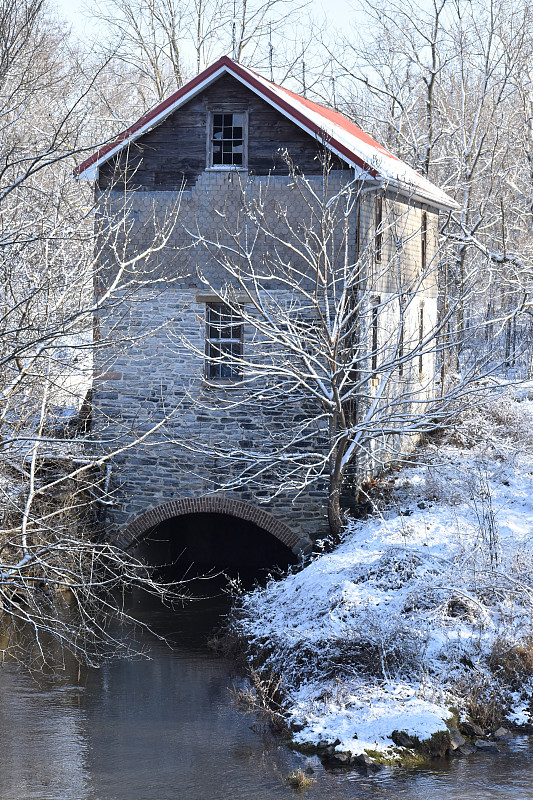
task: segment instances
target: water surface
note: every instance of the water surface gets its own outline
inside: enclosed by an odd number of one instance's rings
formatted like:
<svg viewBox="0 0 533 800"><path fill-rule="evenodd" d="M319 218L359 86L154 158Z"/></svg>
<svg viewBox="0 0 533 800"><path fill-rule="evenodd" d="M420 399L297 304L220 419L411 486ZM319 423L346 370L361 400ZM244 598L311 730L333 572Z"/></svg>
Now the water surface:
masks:
<svg viewBox="0 0 533 800"><path fill-rule="evenodd" d="M525 737L515 739L497 755L480 755L467 759L438 762L423 771L385 770L369 778L356 773L330 773L315 765L315 784L299 795L286 783L286 775L307 763L303 756L292 752L267 732L258 719L235 709L230 689L242 680L229 660L214 655L205 642L227 606L227 599L219 597L174 611L135 599L136 612L175 645L173 649L146 633L140 639L150 648L151 660L117 661L79 674L74 669L53 680L41 678L37 681L11 665L0 669L0 799L5 800L220 800L270 800L303 796L309 800L359 798L418 800L533 800L533 742Z"/></svg>

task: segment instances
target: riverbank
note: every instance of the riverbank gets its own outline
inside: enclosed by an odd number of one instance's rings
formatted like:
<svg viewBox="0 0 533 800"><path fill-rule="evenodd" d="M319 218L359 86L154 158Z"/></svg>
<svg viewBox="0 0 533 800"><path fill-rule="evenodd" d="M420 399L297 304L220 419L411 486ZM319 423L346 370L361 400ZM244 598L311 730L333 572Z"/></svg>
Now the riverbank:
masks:
<svg viewBox="0 0 533 800"><path fill-rule="evenodd" d="M305 568L243 597L231 626L245 644L249 663L263 675L280 677L284 694L283 712L296 746L336 754L350 753L350 758L370 753L379 759L407 759L410 751L401 745L400 731L414 743L435 741L467 719L489 732L501 727L529 727L533 717L533 391L522 389L463 414L455 431L442 434L372 487L373 514L367 520L351 521L342 543L332 552L314 557Z"/></svg>

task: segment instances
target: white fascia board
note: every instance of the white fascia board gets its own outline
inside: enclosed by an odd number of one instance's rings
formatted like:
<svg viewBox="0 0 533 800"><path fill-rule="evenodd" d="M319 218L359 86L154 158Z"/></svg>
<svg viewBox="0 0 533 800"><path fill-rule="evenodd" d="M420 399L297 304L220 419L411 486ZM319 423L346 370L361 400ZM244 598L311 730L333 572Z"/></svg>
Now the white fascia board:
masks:
<svg viewBox="0 0 533 800"><path fill-rule="evenodd" d="M90 182L94 182L98 180L99 174L99 170L98 163L100 162L95 162L95 163L86 168L84 171L79 173L76 177L77 180L85 180Z"/></svg>
<svg viewBox="0 0 533 800"><path fill-rule="evenodd" d="M289 120L299 128L304 131L312 138L319 142L322 141L321 137L314 131L308 127L292 115L288 111L277 104L270 98L261 93L261 98ZM368 175L354 160L350 159L344 154L337 149L329 142L323 141L329 150L340 158L344 162L358 173ZM257 89L253 87L241 76L231 72L231 75L252 91L257 93Z"/></svg>
<svg viewBox="0 0 533 800"><path fill-rule="evenodd" d="M402 196L415 199L423 203L431 205L441 210L447 211L460 207L457 203L435 187L437 195L404 181L384 172L380 173L379 169L375 167L378 175L375 179L370 177L367 171L366 174L357 163L342 153L329 142L324 139L324 144L328 149L360 174L365 174L372 180L397 189ZM290 121L317 141L321 141L321 137L316 132L309 128L287 110L279 105L271 98L261 93L262 98ZM257 92L243 77L232 72L230 74L251 90ZM369 162L371 158L370 154L361 153L358 157ZM302 115L310 112L305 105L301 110ZM318 120L314 123L320 125L322 121ZM345 142L345 146L350 148L349 144Z"/></svg>

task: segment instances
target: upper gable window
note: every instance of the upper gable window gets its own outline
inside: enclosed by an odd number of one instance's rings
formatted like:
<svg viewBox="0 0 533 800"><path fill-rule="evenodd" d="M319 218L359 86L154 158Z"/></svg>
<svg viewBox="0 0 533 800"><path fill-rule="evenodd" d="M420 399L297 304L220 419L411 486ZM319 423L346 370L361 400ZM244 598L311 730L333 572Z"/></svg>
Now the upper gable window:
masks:
<svg viewBox="0 0 533 800"><path fill-rule="evenodd" d="M246 166L246 136L247 122L246 113L242 111L237 112L213 111L210 116L210 125L208 166L215 168L233 167L242 168Z"/></svg>

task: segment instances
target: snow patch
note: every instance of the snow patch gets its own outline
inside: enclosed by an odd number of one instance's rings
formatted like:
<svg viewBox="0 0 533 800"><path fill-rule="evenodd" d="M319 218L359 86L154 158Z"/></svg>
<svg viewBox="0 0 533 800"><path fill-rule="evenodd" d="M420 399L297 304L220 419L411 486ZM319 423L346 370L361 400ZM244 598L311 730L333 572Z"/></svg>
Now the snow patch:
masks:
<svg viewBox="0 0 533 800"><path fill-rule="evenodd" d="M512 721L531 722L525 694L532 695L533 685L524 675L521 695L511 694L508 680L488 665L496 644L510 647L533 633L533 402L523 389L517 398L507 396L465 413L453 434L415 454L417 460L390 478L394 483L393 501L367 520L352 522L343 542L331 553L318 556L301 571L244 596L235 624L238 633L249 642L251 659L260 655L265 667L282 676L288 700L287 714L295 725L297 742L332 743L338 740L337 749L360 753L367 749L388 749L393 730L404 730L422 740L446 728L452 704L467 708L469 691L499 691Z"/></svg>

